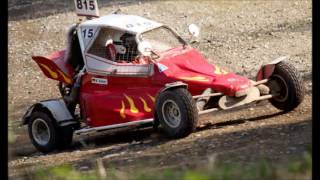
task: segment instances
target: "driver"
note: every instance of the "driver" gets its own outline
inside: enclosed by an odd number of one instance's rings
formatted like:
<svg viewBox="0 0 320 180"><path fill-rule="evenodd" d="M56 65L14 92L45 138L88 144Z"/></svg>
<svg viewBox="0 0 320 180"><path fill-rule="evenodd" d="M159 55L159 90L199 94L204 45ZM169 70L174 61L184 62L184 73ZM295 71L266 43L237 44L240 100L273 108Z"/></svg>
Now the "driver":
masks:
<svg viewBox="0 0 320 180"><path fill-rule="evenodd" d="M151 58L147 56L139 55L138 54L137 46L134 35L127 33L126 33L122 36L121 36L120 40L122 40L122 45L123 45L125 49L124 54L119 52L119 50L117 50L116 43L118 42L114 42L113 39L109 38L108 39L105 44L106 52L106 59L116 62L120 63L139 64L150 64L151 62Z"/></svg>
<svg viewBox="0 0 320 180"><path fill-rule="evenodd" d="M130 62L134 61L138 54L136 41L135 40L135 35L127 33L124 33L120 38L121 42L122 40L122 45L124 46L126 50L124 54L120 54L118 55L118 59L121 59L125 61Z"/></svg>

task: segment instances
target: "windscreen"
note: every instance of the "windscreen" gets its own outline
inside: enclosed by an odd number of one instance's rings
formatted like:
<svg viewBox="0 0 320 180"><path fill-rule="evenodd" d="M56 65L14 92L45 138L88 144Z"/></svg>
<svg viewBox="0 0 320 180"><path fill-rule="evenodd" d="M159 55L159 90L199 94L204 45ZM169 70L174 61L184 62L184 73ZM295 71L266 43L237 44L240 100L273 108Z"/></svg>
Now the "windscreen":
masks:
<svg viewBox="0 0 320 180"><path fill-rule="evenodd" d="M157 53L159 53L184 45L183 40L179 39L171 30L165 27L160 27L153 30L145 32L146 33L141 34L141 39L142 41L146 41L150 43L152 47L152 50Z"/></svg>

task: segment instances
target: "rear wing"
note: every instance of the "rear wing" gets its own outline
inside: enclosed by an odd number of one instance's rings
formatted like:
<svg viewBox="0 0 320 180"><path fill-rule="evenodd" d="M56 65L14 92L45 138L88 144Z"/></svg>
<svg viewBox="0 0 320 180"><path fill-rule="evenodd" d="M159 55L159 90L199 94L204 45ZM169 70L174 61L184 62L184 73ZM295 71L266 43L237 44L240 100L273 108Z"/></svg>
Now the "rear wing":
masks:
<svg viewBox="0 0 320 180"><path fill-rule="evenodd" d="M68 64L64 61L65 50L61 51L57 51L52 54L47 56L32 56L32 58L38 65L42 71L48 78L69 84L72 84L73 78L75 74L75 72L73 68Z"/></svg>

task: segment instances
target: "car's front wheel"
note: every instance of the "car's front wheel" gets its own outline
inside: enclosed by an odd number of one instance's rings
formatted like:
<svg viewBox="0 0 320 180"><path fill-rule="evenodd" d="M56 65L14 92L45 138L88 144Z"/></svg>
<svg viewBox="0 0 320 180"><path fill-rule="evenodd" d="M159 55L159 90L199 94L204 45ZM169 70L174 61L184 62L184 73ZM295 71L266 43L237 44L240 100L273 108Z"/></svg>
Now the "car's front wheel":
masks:
<svg viewBox="0 0 320 180"><path fill-rule="evenodd" d="M273 106L274 106L279 109L286 111L290 111L297 107L302 101L304 97L304 88L302 80L296 68L290 64L286 62L279 62L275 67L274 72L270 78L268 84L271 90L271 93L276 95L275 97L269 100Z"/></svg>
<svg viewBox="0 0 320 180"><path fill-rule="evenodd" d="M198 118L198 114L197 110L196 105L190 93L184 88L177 88L165 91L160 94L157 99L156 106L157 115L160 123L166 135L171 138L179 138L187 136L196 128Z"/></svg>

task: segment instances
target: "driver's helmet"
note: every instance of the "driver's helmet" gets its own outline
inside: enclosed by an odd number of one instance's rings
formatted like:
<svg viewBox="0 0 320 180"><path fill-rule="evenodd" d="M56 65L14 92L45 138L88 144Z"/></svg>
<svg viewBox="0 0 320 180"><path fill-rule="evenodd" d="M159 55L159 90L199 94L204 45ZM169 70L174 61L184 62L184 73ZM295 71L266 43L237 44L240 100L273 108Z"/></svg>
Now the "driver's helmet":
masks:
<svg viewBox="0 0 320 180"><path fill-rule="evenodd" d="M119 58L128 61L133 61L138 54L137 48L137 44L135 40L135 35L127 33L124 33L120 38L121 42L122 40L122 45L125 47L126 51L126 53L125 54L121 54Z"/></svg>

